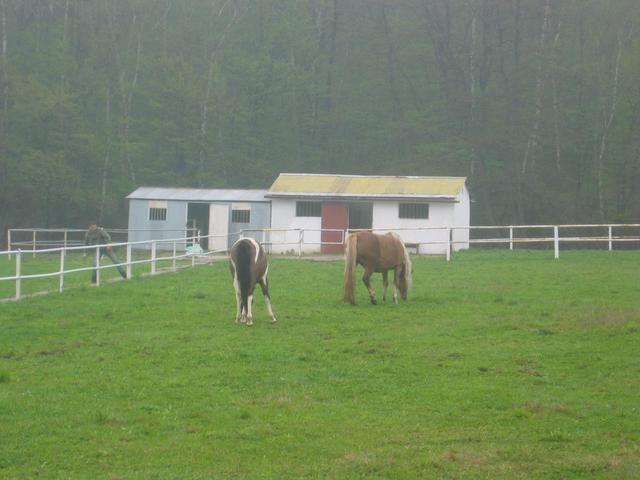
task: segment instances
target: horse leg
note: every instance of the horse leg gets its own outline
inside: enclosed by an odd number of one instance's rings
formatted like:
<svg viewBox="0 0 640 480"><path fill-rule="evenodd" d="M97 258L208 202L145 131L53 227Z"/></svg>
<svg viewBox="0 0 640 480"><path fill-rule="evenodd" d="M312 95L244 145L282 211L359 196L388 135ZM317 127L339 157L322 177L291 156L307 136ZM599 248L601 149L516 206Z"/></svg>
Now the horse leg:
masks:
<svg viewBox="0 0 640 480"><path fill-rule="evenodd" d="M252 314L253 294L253 290L250 290L250 293L248 294L247 301L247 307L246 324L247 326L251 326L253 325Z"/></svg>
<svg viewBox="0 0 640 480"><path fill-rule="evenodd" d="M383 280L383 301L386 302L386 297L388 285L388 271L384 271L382 274Z"/></svg>
<svg viewBox="0 0 640 480"><path fill-rule="evenodd" d="M376 305L377 301L375 297L375 291L372 287L370 281L371 277L373 273L373 267L365 266L365 272L363 276L363 281L369 293L371 302L372 304Z"/></svg>
<svg viewBox="0 0 640 480"><path fill-rule="evenodd" d="M402 267L396 267L394 270L394 274L393 295L393 300L394 304L398 304L398 292L400 275L400 271Z"/></svg>
<svg viewBox="0 0 640 480"><path fill-rule="evenodd" d="M242 302L241 295L239 291L240 290L236 290L236 299L237 307L236 314L235 323L241 323L242 315Z"/></svg>
<svg viewBox="0 0 640 480"><path fill-rule="evenodd" d="M271 319L271 323L276 323L276 319L272 309L272 305L268 289L267 278L265 274L259 281L261 287L265 302L268 314Z"/></svg>

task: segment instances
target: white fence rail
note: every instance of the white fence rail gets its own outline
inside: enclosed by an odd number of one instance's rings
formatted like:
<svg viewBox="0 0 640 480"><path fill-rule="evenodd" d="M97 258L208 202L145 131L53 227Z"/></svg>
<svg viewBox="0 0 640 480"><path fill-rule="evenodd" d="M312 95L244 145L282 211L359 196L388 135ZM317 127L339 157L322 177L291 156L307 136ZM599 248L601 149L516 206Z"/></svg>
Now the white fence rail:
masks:
<svg viewBox="0 0 640 480"><path fill-rule="evenodd" d="M178 261L187 260L187 266L193 266L198 255L197 246L201 239L207 238L210 246L213 239L225 237L227 246L230 238L250 236L262 242L268 250L278 247L282 253L289 247L300 256L304 255L306 246L343 245L347 232L337 229L261 229L257 230L244 230L226 235L213 235L202 237L198 235L169 239L148 240L133 242L117 242L109 245L113 248L124 248L126 252L125 260L115 264L101 265L100 260L104 245L92 246L66 246L42 249L10 249L0 253L0 260L11 260L11 256L15 255L15 274L8 276L0 277L0 288L3 282L15 282L15 293L12 299L19 299L23 296L21 283L26 280L58 277L58 291L62 292L65 288L65 276L79 272L95 272L95 283L100 286L102 270L121 267L125 269L127 279L132 278L132 269L134 265L149 264L149 274L158 274L158 261L170 262L169 271L176 271ZM405 241L408 246L415 248L419 254L421 246L442 245L447 260L451 260L452 252L458 247L468 248L473 245L503 245L512 250L518 245L546 244L553 246L554 258L559 258L561 243L587 243L604 244L610 252L617 243L640 242L640 224L592 224L588 225L540 225L455 227L445 226L414 228L380 229L376 232L395 231L402 236L408 233L427 233L431 231L445 232L437 236L443 240L434 239ZM58 268L49 272L24 274L24 254L38 255L45 254L59 256ZM91 256L92 265L71 267L68 262L68 255L81 252ZM475 238L467 235L460 241L453 233L460 230L471 233L502 232L502 236ZM590 235L562 235L563 232L585 230L602 232ZM340 240L322 241L322 233L336 234L338 231ZM147 258L134 258L133 250L151 252ZM200 253L207 254L227 254L227 247ZM539 235L531 235L530 231L539 231ZM520 232L528 233L524 237ZM312 236L321 240L313 240Z"/></svg>
<svg viewBox="0 0 640 480"><path fill-rule="evenodd" d="M80 246L84 244L84 239L87 229L71 228L11 228L7 230L7 250L14 250L19 248L23 250L29 250L33 251L58 247ZM194 228L187 227L179 229L136 229L104 228L113 237L114 241L121 242L128 242L130 234L135 233L148 233L153 234L157 232L168 233L177 236L192 237L196 237L200 236L200 231Z"/></svg>

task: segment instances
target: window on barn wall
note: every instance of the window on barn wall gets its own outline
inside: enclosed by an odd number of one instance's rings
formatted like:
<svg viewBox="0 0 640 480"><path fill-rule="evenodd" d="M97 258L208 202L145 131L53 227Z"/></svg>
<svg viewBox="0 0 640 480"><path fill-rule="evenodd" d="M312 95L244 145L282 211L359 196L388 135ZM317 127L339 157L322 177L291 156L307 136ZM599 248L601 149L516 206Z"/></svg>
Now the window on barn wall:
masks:
<svg viewBox="0 0 640 480"><path fill-rule="evenodd" d="M233 223L246 223L246 224L250 223L250 213L251 213L249 204L242 204L235 203L232 204L231 221Z"/></svg>
<svg viewBox="0 0 640 480"><path fill-rule="evenodd" d="M167 215L167 201L149 201L149 220L156 221L166 221Z"/></svg>
<svg viewBox="0 0 640 480"><path fill-rule="evenodd" d="M296 201L296 217L321 217L321 202L307 201Z"/></svg>
<svg viewBox="0 0 640 480"><path fill-rule="evenodd" d="M399 203L399 218L410 219L429 219L429 204L421 203Z"/></svg>

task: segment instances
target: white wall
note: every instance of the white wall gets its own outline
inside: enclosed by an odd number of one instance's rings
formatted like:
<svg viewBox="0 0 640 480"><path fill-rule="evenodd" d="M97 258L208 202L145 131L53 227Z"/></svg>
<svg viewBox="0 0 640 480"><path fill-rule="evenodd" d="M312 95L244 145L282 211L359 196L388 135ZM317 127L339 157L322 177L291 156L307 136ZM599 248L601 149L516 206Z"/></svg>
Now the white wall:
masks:
<svg viewBox="0 0 640 480"><path fill-rule="evenodd" d="M459 197L459 203L456 203L454 207L454 219L453 226L463 226L468 227L470 224L470 198L466 186L464 186L463 191ZM457 242L463 242L454 244L454 250L469 249L469 229L457 229L453 231L453 239Z"/></svg>
<svg viewBox="0 0 640 480"><path fill-rule="evenodd" d="M272 199L272 214L271 229L308 229L304 234L304 238L303 253L309 253L320 252L320 241L321 217L296 217L296 200L282 199ZM290 250L298 251L298 232L271 232L270 237L270 241L275 244L286 242L286 245L273 245L271 251L275 253L283 253Z"/></svg>
<svg viewBox="0 0 640 480"><path fill-rule="evenodd" d="M444 254L446 250L446 243L429 245L425 242L447 241L447 229L437 230L402 230L439 226L447 226L453 223L455 203L429 202L429 219L399 219L399 201L379 201L374 203L373 210L373 229L395 231L399 234L405 243L420 243L419 254Z"/></svg>
<svg viewBox="0 0 640 480"><path fill-rule="evenodd" d="M429 202L429 219L399 219L399 201L373 201L373 220L372 229L382 231L395 231L401 236L405 243L420 243L419 254L446 254L446 243L429 244L433 242L446 242L448 233L446 229L422 230L410 230L424 227L451 226L468 226L470 218L469 208L470 204L468 192L465 187L457 203L451 202ZM320 253L320 239L321 217L296 217L296 201L292 199L272 199L272 221L271 225L273 229L307 229L304 235L303 253ZM298 232L271 232L271 242L280 243L287 242L287 245L274 245L270 251L277 253L283 253L290 250L298 251ZM454 239L463 242L455 245L456 250L468 248L469 230L463 229L453 231Z"/></svg>

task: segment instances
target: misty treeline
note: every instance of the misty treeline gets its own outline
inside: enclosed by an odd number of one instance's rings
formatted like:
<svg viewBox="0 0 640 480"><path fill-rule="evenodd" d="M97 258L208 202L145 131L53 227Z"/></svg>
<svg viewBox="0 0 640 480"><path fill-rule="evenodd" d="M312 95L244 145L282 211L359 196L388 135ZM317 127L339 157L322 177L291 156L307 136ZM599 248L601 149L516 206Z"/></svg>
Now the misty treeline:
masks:
<svg viewBox="0 0 640 480"><path fill-rule="evenodd" d="M139 185L206 187L268 187L279 172L467 176L473 201L473 224L639 221L640 209L640 2L635 0L0 0L0 226L82 226L87 218L98 218L106 225L126 225L126 195Z"/></svg>

